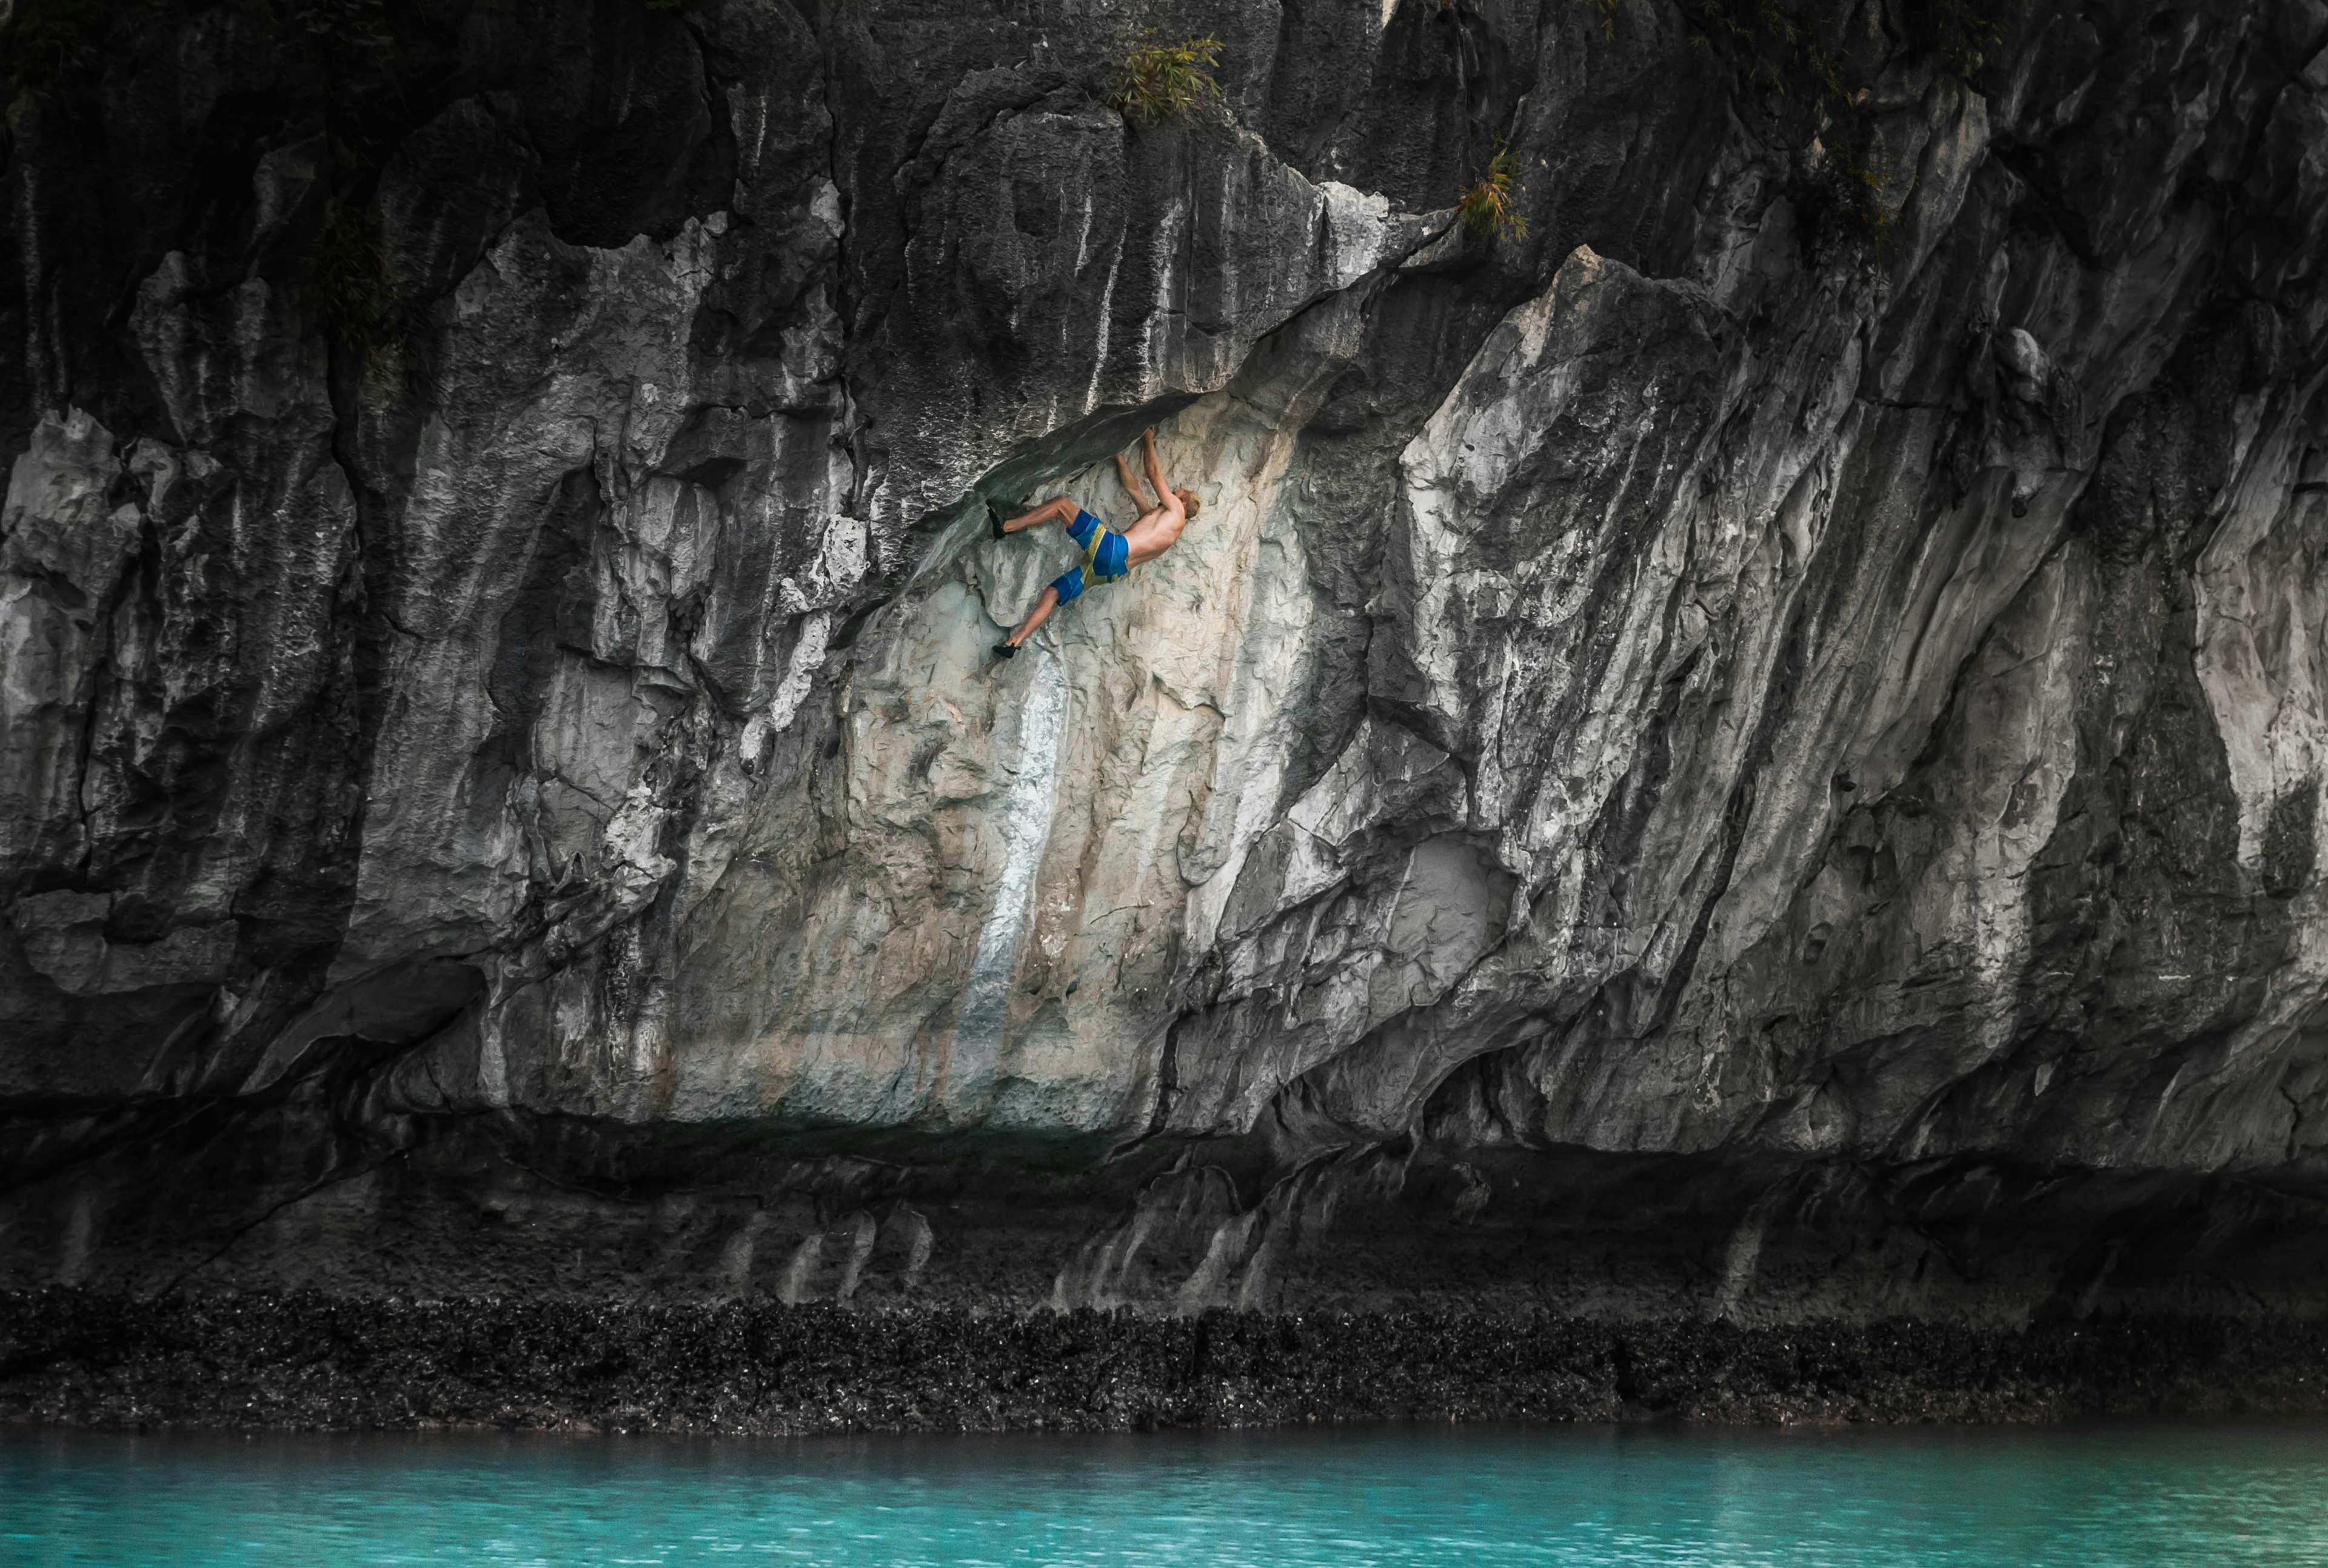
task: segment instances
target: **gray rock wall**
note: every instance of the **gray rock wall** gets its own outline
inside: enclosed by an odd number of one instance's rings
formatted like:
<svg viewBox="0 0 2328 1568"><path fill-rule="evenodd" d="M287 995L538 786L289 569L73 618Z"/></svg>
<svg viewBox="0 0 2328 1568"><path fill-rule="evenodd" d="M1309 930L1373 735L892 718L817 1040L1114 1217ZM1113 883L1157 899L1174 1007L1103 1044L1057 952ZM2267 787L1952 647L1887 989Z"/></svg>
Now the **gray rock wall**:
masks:
<svg viewBox="0 0 2328 1568"><path fill-rule="evenodd" d="M14 456L0 539L0 1278L10 1283L199 1282L1257 1308L1422 1298L1625 1311L2088 1313L2103 1302L2314 1311L2328 1291L2328 919L2315 852L2328 750L2328 10L2311 0L1807 3L1793 43L1705 0L1128 5L836 0L19 5L5 176L14 218L1 439ZM1206 511L1174 553L1074 604L1009 664L987 651L1071 555L1060 538L986 539L983 503L1062 492L1128 523L1108 458L1148 424ZM1222 38L1221 99L1176 124L1130 122L1107 103L1112 67L1143 24ZM1483 238L1452 207L1498 144L1515 155L1525 234ZM1845 95L1805 119L1807 60Z"/></svg>

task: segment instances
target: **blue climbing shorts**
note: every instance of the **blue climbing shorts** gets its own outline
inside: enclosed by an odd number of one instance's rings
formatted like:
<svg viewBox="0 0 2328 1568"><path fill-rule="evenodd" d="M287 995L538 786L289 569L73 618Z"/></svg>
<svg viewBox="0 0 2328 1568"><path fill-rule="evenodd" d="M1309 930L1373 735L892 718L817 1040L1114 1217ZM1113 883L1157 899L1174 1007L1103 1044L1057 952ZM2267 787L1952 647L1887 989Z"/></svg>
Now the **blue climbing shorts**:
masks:
<svg viewBox="0 0 2328 1568"><path fill-rule="evenodd" d="M1102 523L1088 512L1080 510L1069 528L1075 543L1088 550L1094 529L1102 531L1101 543L1092 563L1096 582L1104 583L1122 578L1128 572L1128 543L1122 535L1106 530ZM1070 603L1085 590L1085 569L1080 563L1052 583L1061 604Z"/></svg>

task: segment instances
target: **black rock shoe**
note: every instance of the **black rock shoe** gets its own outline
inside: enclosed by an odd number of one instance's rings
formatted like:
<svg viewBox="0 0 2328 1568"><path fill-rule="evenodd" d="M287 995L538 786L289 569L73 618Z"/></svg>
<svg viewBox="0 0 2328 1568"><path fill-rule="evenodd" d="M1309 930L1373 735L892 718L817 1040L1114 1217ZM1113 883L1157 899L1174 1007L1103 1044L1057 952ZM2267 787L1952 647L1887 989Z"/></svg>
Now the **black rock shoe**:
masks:
<svg viewBox="0 0 2328 1568"><path fill-rule="evenodd" d="M1022 515L1032 509L1031 502L1023 498L1014 502L990 497L986 503L991 536L1000 540L1007 536L1005 525L1010 519Z"/></svg>

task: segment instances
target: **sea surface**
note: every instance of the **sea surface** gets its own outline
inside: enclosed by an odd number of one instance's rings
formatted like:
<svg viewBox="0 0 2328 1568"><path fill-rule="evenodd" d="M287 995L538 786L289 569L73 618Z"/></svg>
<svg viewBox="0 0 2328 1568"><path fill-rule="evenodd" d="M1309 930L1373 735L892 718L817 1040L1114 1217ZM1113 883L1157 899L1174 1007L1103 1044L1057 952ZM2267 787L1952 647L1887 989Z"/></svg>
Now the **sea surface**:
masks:
<svg viewBox="0 0 2328 1568"><path fill-rule="evenodd" d="M1174 1564L1199 1568L1511 1564L1902 1565L2328 1564L2328 1424L2160 1423L2042 1429L1844 1432L1385 1427L1285 1434L704 1441L558 1436L140 1436L0 1430L0 1563L14 1564Z"/></svg>

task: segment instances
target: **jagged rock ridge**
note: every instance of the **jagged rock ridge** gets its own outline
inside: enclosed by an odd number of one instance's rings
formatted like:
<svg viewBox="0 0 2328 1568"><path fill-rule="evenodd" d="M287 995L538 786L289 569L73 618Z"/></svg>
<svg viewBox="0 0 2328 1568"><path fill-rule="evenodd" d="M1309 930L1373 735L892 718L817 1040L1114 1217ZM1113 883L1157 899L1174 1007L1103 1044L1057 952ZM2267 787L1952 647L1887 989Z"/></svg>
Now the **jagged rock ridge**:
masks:
<svg viewBox="0 0 2328 1568"><path fill-rule="evenodd" d="M2089 1312L2101 1301L2311 1310L2328 1280L2328 928L2315 854L2327 745L2328 10L2314 2L1999 5L1982 48L1947 46L1910 0L1805 7L1854 99L1816 140L1703 5L1199 5L1170 23L1225 39L1222 103L1176 125L1128 122L1106 99L1130 13L1045 2L980 11L886 0L258 5L97 9L36 72L21 18L6 173L17 216L0 586L0 1090L9 1112L5 1253L11 1281L681 1291L1204 1308L1428 1297L1596 1310ZM1175 553L1076 604L1008 666L986 651L1068 557L1063 540L987 540L984 501L1064 490L1126 521L1106 458L1149 422L1206 511ZM1499 137L1516 156L1525 235L1487 239L1451 209ZM1852 134L1873 187L1835 194Z"/></svg>

